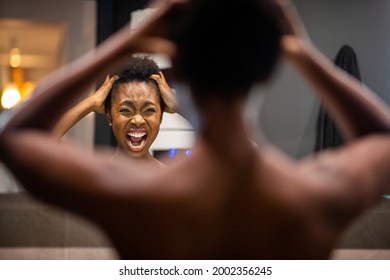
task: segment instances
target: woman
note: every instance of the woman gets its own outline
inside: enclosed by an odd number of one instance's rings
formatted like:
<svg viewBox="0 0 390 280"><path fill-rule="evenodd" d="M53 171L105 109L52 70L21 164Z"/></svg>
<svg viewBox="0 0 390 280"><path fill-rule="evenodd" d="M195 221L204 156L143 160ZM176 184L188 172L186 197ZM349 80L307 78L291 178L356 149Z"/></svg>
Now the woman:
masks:
<svg viewBox="0 0 390 280"><path fill-rule="evenodd" d="M390 182L390 109L378 100L372 92L333 66L302 33L289 1L164 0L162 9L135 34L129 35L125 28L99 47L94 57L87 57L74 67L67 68L66 75L54 75L38 95L12 117L0 136L1 158L29 191L44 200L87 217L102 226L123 259L328 259L343 232L357 216L377 202L388 190ZM85 86L106 66L122 60L127 52L141 51L159 51L172 56L176 79L189 86L201 118L201 128L191 157L150 175L146 178L122 165L115 165L99 158L60 145L49 133L53 123L63 113L65 105L74 100ZM270 77L276 61L281 54L312 84L341 128L349 142L342 148L306 159L294 160L276 149L263 144L257 150L252 144L242 117L245 99L254 83L264 82ZM127 135L126 125L121 134Z"/></svg>
<svg viewBox="0 0 390 280"><path fill-rule="evenodd" d="M149 164L152 166L164 166L149 153L149 149L157 136L162 119L163 112L174 113L178 110L175 97L158 66L152 59L147 56L132 56L126 65L119 74L111 77L108 76L102 86L93 94L72 108L60 121L54 129L54 133L60 137L64 135L74 124L91 112L94 112L106 115L107 121L111 127L118 144L117 154L121 153L125 154L136 160L137 164Z"/></svg>

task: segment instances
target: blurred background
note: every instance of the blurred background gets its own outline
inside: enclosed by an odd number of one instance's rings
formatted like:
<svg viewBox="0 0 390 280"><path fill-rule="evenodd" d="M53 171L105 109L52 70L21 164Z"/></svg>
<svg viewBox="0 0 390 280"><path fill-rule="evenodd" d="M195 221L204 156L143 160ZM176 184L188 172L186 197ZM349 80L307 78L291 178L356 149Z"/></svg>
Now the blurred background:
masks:
<svg viewBox="0 0 390 280"><path fill-rule="evenodd" d="M129 29L135 29L149 13L145 8L146 0L0 0L0 116L28 99L37 82L51 72L94 48L122 26L130 21ZM0 165L0 259L108 259L117 258L105 236L93 225L76 216L36 201L27 195L4 167ZM361 81L376 92L386 103L390 104L390 79L386 78L390 70L390 37L385 30L390 30L390 1L384 0L298 0L294 1L312 40L329 59L334 61L342 46L349 45L356 55ZM274 77L269 84L254 88L247 107L246 118L255 140L266 139L292 157L301 158L316 152L319 137L332 138L328 131L322 129L321 104L310 87L284 62L280 61ZM334 258L390 258L390 214L389 201L385 200L353 224L335 252ZM164 156L169 162L181 157L190 156L196 129L197 119L185 92L178 88L174 88L180 100L188 109L185 118L178 115L165 115L160 133L150 151L157 157ZM67 140L82 148L91 150L100 145L115 146L115 141L104 117L91 114L78 123L66 136ZM162 58L156 57L169 83L170 63ZM104 75L86 92L84 98L105 79Z"/></svg>

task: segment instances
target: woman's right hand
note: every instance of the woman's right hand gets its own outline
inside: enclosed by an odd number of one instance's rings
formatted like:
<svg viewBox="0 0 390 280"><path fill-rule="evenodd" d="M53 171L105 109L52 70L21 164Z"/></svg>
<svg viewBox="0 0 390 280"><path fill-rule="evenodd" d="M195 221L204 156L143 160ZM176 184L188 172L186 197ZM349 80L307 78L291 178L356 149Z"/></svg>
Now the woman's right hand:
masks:
<svg viewBox="0 0 390 280"><path fill-rule="evenodd" d="M151 78L156 81L161 93L161 96L163 100L166 105L165 112L172 113L177 113L178 111L178 106L176 98L174 93L169 86L162 72L160 70L159 74L155 74L151 75Z"/></svg>
<svg viewBox="0 0 390 280"><path fill-rule="evenodd" d="M110 78L108 74L104 82L98 90L88 97L92 102L92 111L93 111L100 114L105 114L105 101L114 83L119 77L115 75L111 77Z"/></svg>

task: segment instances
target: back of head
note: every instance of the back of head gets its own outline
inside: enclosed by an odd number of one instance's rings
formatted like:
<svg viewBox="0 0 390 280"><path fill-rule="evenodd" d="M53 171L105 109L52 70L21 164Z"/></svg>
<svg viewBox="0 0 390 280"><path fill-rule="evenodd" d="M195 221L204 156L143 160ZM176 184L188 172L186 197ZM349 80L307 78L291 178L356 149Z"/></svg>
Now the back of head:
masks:
<svg viewBox="0 0 390 280"><path fill-rule="evenodd" d="M264 81L270 76L279 54L279 45L281 34L281 30L276 20L266 9L265 0L192 0L176 24L173 24L172 39L177 43L178 51L173 63L176 69L176 73L179 78L184 80L197 89L196 98L202 98L201 94L224 95L220 98L231 99L241 92L248 90L255 82Z"/></svg>

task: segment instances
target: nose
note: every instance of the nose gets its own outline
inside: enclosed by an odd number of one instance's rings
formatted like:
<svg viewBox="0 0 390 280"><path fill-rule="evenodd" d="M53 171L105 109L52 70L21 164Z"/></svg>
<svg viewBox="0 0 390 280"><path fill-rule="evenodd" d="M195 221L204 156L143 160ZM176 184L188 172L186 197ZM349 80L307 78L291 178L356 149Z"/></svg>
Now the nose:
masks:
<svg viewBox="0 0 390 280"><path fill-rule="evenodd" d="M145 123L145 121L143 117L139 114L134 115L131 119L130 122L130 123L136 126L139 126Z"/></svg>

